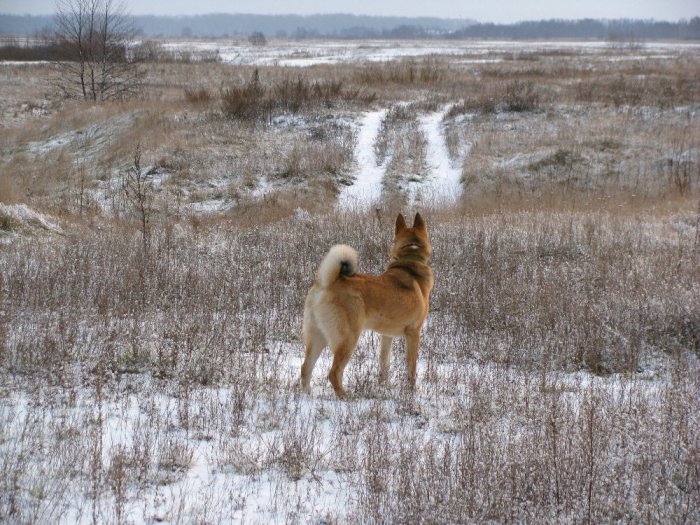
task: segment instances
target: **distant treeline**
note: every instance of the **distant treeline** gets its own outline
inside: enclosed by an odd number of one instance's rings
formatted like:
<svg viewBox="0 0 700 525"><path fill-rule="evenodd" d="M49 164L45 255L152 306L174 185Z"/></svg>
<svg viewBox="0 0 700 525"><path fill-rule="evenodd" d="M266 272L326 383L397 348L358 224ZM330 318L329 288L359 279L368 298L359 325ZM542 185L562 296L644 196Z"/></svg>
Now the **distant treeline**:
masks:
<svg viewBox="0 0 700 525"><path fill-rule="evenodd" d="M191 16L134 16L134 25L138 33L147 37L236 37L247 36L254 32L261 33L268 38L343 38L348 39L371 38L399 39L408 38L469 38L492 39L581 39L618 40L700 39L700 17L676 22L626 19L616 20L552 20L530 21L511 24L476 23L467 19L458 20L454 19L362 16L345 14L304 16L290 15L211 14ZM53 28L52 16L32 16L0 15L0 35L22 35L49 34Z"/></svg>
<svg viewBox="0 0 700 525"><path fill-rule="evenodd" d="M295 15L208 14L188 16L157 16L153 15L133 17L134 26L140 34L149 37L228 37L247 36L254 32L261 32L267 37L284 37L301 38L330 37L343 38L384 37L389 38L406 27L412 28L410 32L445 34L475 23L470 20L445 19L425 17L421 18L363 16L344 14L303 16ZM32 35L38 32L45 32L53 26L53 18L49 16L17 16L0 14L0 34L23 35Z"/></svg>
<svg viewBox="0 0 700 525"><path fill-rule="evenodd" d="M522 22L515 24L474 24L450 33L451 38L511 39L588 39L627 40L700 39L700 16L691 19L674 22L624 19L605 21L591 19L575 20L547 20Z"/></svg>

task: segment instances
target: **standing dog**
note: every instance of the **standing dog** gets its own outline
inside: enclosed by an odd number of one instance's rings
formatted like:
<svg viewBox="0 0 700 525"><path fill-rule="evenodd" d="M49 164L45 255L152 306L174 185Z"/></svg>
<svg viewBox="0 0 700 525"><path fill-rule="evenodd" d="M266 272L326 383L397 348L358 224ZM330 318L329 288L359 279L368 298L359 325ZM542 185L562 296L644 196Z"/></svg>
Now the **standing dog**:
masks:
<svg viewBox="0 0 700 525"><path fill-rule="evenodd" d="M426 225L420 214L416 214L413 227L408 227L403 216L399 214L396 221L395 236L391 252L391 260L386 271L379 276L357 273L358 257L354 249L345 245L333 246L320 264L316 281L307 295L304 312L303 337L306 349L306 357L301 369L301 385L304 392L309 392L312 372L319 355L329 345L333 353L333 363L328 377L337 396L342 399L346 394L342 384L343 372L356 347L361 331L370 329L381 334L380 380L386 379L389 369L391 345L394 337L405 336L408 377L411 387L415 386L420 331L429 310L429 296L434 282L432 270L428 265L432 252Z"/></svg>

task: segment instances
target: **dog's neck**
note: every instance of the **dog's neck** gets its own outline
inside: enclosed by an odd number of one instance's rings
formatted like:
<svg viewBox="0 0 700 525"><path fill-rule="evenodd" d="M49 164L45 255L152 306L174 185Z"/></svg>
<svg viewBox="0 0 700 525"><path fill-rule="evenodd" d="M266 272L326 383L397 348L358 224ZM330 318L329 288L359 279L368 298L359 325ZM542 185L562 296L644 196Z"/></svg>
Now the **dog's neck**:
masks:
<svg viewBox="0 0 700 525"><path fill-rule="evenodd" d="M425 265L429 265L428 264L427 258L424 257L418 254L405 254L398 257L394 255L391 259L392 262L395 262L407 260L415 261Z"/></svg>

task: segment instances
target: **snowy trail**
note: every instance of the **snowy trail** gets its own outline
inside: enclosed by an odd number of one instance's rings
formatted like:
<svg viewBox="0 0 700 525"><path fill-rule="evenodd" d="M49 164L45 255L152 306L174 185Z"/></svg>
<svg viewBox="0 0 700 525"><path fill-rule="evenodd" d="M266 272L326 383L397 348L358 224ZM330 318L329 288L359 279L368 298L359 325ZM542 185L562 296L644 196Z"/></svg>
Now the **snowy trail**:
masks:
<svg viewBox="0 0 700 525"><path fill-rule="evenodd" d="M339 206L346 208L355 207L369 207L379 200L382 190L382 181L384 174L384 165L378 166L374 149L374 144L382 122L387 110L367 112L361 120L355 157L357 166L355 172L355 182L350 186L344 188L339 195L338 202Z"/></svg>
<svg viewBox="0 0 700 525"><path fill-rule="evenodd" d="M419 122L427 142L428 173L424 181L408 183L408 204L412 206L417 202L428 203L450 202L458 198L462 191L461 182L461 159L453 163L450 158L446 143L442 120L450 106L445 106L441 110L420 116ZM387 113L387 109L366 113L361 120L355 158L356 162L355 179L353 184L341 190L338 200L339 207L346 208L372 206L380 200L382 191L382 182L386 163L377 166L374 144L383 119Z"/></svg>
<svg viewBox="0 0 700 525"><path fill-rule="evenodd" d="M422 201L444 202L454 200L461 194L462 190L460 181L462 173L461 166L461 159L453 164L449 156L442 124L442 120L449 108L445 106L442 110L421 116L419 120L428 144L427 149L427 156L429 167L429 172L425 181L412 187L409 197L412 204L419 195Z"/></svg>

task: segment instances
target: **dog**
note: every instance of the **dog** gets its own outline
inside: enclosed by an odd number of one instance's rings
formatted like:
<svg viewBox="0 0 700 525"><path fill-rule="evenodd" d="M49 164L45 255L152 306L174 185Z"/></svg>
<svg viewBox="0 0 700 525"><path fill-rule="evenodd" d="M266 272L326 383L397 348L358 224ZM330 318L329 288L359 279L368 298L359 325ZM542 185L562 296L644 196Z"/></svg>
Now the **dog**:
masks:
<svg viewBox="0 0 700 525"><path fill-rule="evenodd" d="M391 260L385 272L379 275L358 274L358 253L347 245L334 245L321 262L315 283L308 293L305 303L303 326L303 338L306 350L305 359L301 368L301 388L305 393L310 393L310 382L315 363L325 347L329 346L333 354L333 361L328 378L338 398L347 397L343 385L343 372L355 349L362 330L373 330L381 335L381 348L379 362L379 381L385 381L389 373L391 345L395 337L405 337L408 380L411 387L415 388L420 332L429 310L429 298L434 282L433 273L429 265L432 249L424 219L417 213L412 227L408 227L403 215L399 214L396 221L394 242L391 251Z"/></svg>

